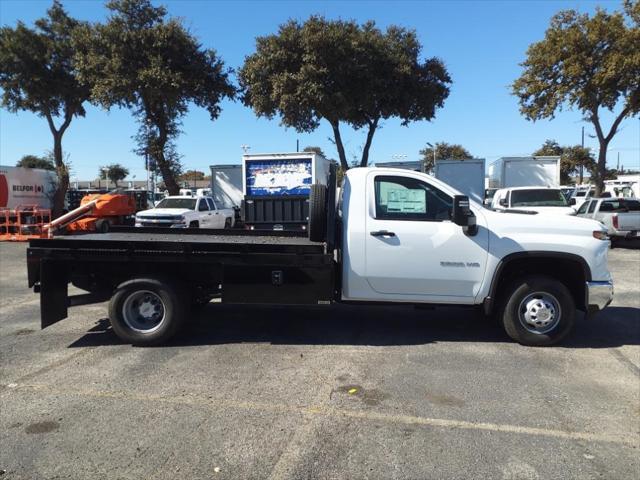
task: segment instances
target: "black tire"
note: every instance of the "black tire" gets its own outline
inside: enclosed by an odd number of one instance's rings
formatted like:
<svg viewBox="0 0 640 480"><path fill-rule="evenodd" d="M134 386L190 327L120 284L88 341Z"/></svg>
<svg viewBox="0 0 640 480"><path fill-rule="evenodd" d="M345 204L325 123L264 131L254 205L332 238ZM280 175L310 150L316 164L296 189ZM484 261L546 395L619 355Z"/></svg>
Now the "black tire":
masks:
<svg viewBox="0 0 640 480"><path fill-rule="evenodd" d="M568 288L562 283L550 277L539 275L533 275L516 279L504 296L499 313L504 328L509 337L523 345L532 346L548 346L558 343L567 336L574 327L576 311L575 302ZM550 318L546 318L550 312L556 312L550 314Z"/></svg>
<svg viewBox="0 0 640 480"><path fill-rule="evenodd" d="M164 343L176 333L185 321L185 317L189 310L181 291L168 283L156 278L139 278L122 283L111 298L109 305L109 316L112 327L117 336L125 342L140 346L150 346ZM162 306L162 317L156 325L150 322L147 329L141 320L135 319L131 316L131 306L136 305L135 299L146 295L160 301ZM150 303L145 299L145 303Z"/></svg>
<svg viewBox="0 0 640 480"><path fill-rule="evenodd" d="M325 185L317 184L313 184L310 189L309 216L309 222L308 227L310 240L316 242L322 242L326 240L327 208L327 188Z"/></svg>
<svg viewBox="0 0 640 480"><path fill-rule="evenodd" d="M231 218L226 218L225 220L224 229L230 229L231 227Z"/></svg>
<svg viewBox="0 0 640 480"><path fill-rule="evenodd" d="M189 225L189 228L199 228L199 222L197 221L191 221Z"/></svg>
<svg viewBox="0 0 640 480"><path fill-rule="evenodd" d="M110 225L108 220L104 219L100 219L98 220L97 220L95 225L96 227L96 231L100 233L108 233L110 229Z"/></svg>

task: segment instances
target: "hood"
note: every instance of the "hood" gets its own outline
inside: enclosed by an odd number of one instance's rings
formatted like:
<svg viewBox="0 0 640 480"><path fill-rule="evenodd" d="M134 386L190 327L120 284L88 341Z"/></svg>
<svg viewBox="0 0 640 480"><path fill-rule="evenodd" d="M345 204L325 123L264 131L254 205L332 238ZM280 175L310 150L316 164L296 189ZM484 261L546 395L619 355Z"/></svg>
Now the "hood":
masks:
<svg viewBox="0 0 640 480"><path fill-rule="evenodd" d="M142 211L137 213L137 216L142 217L170 216L183 215L192 211L188 209L174 208L158 208Z"/></svg>
<svg viewBox="0 0 640 480"><path fill-rule="evenodd" d="M509 211L501 210L492 211L484 208L483 213L488 223L490 228L503 234L510 235L537 233L556 233L560 235L586 235L591 237L594 230L606 230L602 224L596 220L564 214L551 214L546 212L534 213L532 209L518 211L514 210ZM565 210L565 207L545 207L551 209Z"/></svg>
<svg viewBox="0 0 640 480"><path fill-rule="evenodd" d="M576 215L576 210L571 207L523 207L524 210L530 211L534 211L545 215L549 214L556 215Z"/></svg>

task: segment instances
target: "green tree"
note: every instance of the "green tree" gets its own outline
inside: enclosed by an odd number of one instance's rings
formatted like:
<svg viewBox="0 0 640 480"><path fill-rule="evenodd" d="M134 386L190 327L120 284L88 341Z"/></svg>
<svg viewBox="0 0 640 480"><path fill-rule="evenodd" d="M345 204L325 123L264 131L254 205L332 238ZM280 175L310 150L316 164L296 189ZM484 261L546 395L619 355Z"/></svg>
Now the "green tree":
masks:
<svg viewBox="0 0 640 480"><path fill-rule="evenodd" d="M73 59L72 36L84 24L70 17L66 12L59 1L55 0L47 12L46 17L36 20L34 28L30 28L20 21L15 27L0 27L0 87L2 91L1 105L11 112L30 111L46 119L53 138L53 157L58 178L57 187L53 197L53 216L59 216L64 208L64 201L69 182L69 170L63 157L62 138L74 117L86 115L83 104L89 97L89 87L78 78Z"/></svg>
<svg viewBox="0 0 640 480"><path fill-rule="evenodd" d="M473 158L473 156L462 146L458 144L451 144L444 142L435 142L435 159L446 160L450 159L461 160ZM427 146L425 148L419 151L424 167L424 171L428 173L432 171L434 167L434 148Z"/></svg>
<svg viewBox="0 0 640 480"><path fill-rule="evenodd" d="M153 6L149 0L111 0L106 4L111 13L107 23L84 29L76 38L78 64L81 76L92 84L92 101L108 109L114 106L131 108L141 127L135 138L138 144L137 153L154 159L170 194L178 194L179 188L176 178L180 172L180 158L175 149L175 138L179 135L181 118L187 113L190 102L207 110L213 121L219 116L221 99L234 97L235 91L228 78L229 73L214 50L204 49L194 36L176 18L167 18L166 8Z"/></svg>
<svg viewBox="0 0 640 480"><path fill-rule="evenodd" d="M382 120L398 116L404 126L413 121L432 119L449 94L450 76L440 59L432 58L420 61L421 46L415 32L391 25L384 33L371 22L360 25L353 21L332 21L319 16L312 16L302 24L294 20L281 25L277 34L256 38L256 53L247 57L239 73L243 102L252 108L257 115L272 118L279 115L282 124L299 132L312 132L324 118L331 125L341 167L346 170L349 166L341 136L340 125L347 124L356 129L365 128L367 133L359 164L364 167L368 164L369 152L374 135Z"/></svg>
<svg viewBox="0 0 640 480"><path fill-rule="evenodd" d="M571 183L571 176L581 171L580 167L586 168L594 176L597 166L590 149L579 145L571 146L561 146L554 140L546 140L542 147L533 153L534 156L560 156L561 160L560 168L561 184L567 184ZM583 179L581 176L578 183L582 183Z"/></svg>
<svg viewBox="0 0 640 480"><path fill-rule="evenodd" d="M52 171L56 170L55 164L50 156L46 157L41 157L34 155L25 155L18 161L16 165L17 167L48 170Z"/></svg>
<svg viewBox="0 0 640 480"><path fill-rule="evenodd" d="M187 170L179 176L179 180L182 181L192 181L205 180L205 173L201 171L195 170Z"/></svg>
<svg viewBox="0 0 640 480"><path fill-rule="evenodd" d="M572 10L561 11L553 17L542 41L532 44L528 50L523 73L512 85L513 92L519 99L522 114L528 119L534 121L546 118L554 118L556 113L566 107L578 109L594 126L599 143L597 167L593 173L598 196L603 190L603 183L606 172L606 157L607 147L624 119L638 113L640 109L640 8L637 0L624 2L626 15L620 12L609 13L599 8L593 16ZM614 119L607 132L600 116L604 109L613 113Z"/></svg>
<svg viewBox="0 0 640 480"><path fill-rule="evenodd" d="M326 156L322 149L320 147L316 146L307 146L303 148L303 152L312 152L320 155L326 158Z"/></svg>
<svg viewBox="0 0 640 480"><path fill-rule="evenodd" d="M129 174L129 170L120 164L115 163L100 168L99 174L101 179L109 179L118 189L118 182L124 179Z"/></svg>

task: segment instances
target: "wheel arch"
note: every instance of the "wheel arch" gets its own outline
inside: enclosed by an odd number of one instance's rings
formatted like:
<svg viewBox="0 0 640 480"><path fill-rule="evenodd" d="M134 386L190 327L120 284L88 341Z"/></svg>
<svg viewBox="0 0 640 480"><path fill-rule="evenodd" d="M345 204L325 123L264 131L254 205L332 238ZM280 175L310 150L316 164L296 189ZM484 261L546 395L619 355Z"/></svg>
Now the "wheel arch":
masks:
<svg viewBox="0 0 640 480"><path fill-rule="evenodd" d="M585 259L578 255L564 252L529 251L525 252L515 252L504 257L498 264L492 278L488 295L484 301L484 310L486 314L491 314L494 310L501 293L503 284L511 279L530 274L548 275L561 281L565 284L573 296L576 306L580 310L586 311L586 282L591 280L591 270Z"/></svg>

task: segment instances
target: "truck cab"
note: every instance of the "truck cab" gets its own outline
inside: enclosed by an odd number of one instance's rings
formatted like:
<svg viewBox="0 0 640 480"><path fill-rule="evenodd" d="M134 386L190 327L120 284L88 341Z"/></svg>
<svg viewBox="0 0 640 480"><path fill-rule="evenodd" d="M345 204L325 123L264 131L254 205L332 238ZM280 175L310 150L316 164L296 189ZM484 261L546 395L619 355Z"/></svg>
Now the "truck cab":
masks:
<svg viewBox="0 0 640 480"><path fill-rule="evenodd" d="M574 215L576 211L569 204L561 189L544 187L514 187L496 190L492 200L491 208L498 210L511 209L518 209L547 214Z"/></svg>

